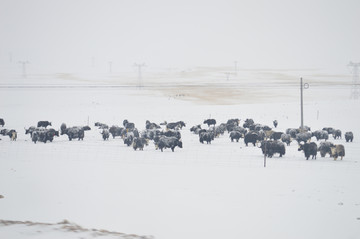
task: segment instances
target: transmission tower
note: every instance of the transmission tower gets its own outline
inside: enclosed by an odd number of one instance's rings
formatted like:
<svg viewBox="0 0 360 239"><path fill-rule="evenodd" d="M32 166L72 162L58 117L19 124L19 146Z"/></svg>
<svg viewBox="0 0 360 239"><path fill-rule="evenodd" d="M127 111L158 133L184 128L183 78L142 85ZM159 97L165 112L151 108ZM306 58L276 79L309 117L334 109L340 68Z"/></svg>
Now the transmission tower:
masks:
<svg viewBox="0 0 360 239"><path fill-rule="evenodd" d="M350 67L352 67L351 71L353 75L352 79L351 94L351 99L359 99L360 93L360 88L359 75L359 71L360 63L355 63L351 62L347 65Z"/></svg>
<svg viewBox="0 0 360 239"><path fill-rule="evenodd" d="M139 64L135 63L134 66L135 67L137 67L138 71L138 87L141 88L142 86L142 67L145 67L146 66L145 63Z"/></svg>

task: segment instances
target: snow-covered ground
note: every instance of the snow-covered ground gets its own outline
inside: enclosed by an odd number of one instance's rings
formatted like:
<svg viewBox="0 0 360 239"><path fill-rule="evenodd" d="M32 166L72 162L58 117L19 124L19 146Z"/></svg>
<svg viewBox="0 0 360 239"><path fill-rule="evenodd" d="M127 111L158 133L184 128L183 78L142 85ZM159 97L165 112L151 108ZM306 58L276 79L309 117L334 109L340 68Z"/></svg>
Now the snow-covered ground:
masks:
<svg viewBox="0 0 360 239"><path fill-rule="evenodd" d="M5 118L5 128L18 130L18 139L13 143L8 137L0 136L0 209L0 238L88 238L99 235L85 231L62 230L58 223L67 220L83 227L127 234L101 235L101 238L127 238L145 236L159 239L272 238L318 239L357 238L360 234L360 150L359 101L350 99L349 79L341 76L331 76L309 73L303 80L310 82L310 88L304 91L304 103L305 123L313 130L330 127L353 132L355 136L354 142L346 143L344 139L329 141L345 145L346 155L342 161L318 156L317 160L306 160L295 142L286 148L286 155L281 158L277 156L267 160L266 169L261 149L252 146L246 147L241 139L239 143L231 142L227 134L215 139L211 145L200 144L197 136L188 131L191 126L202 123L205 118L215 118L219 124L231 118L239 118L243 122L247 118L253 118L256 122L272 126L272 120L277 119L279 123L277 131L298 127L300 123L299 85L298 72L244 71L226 81L222 68L207 74L208 69L197 69L187 72L145 75L142 88L136 87L136 77L113 76L97 77L60 75L30 76L26 79L2 77L0 92L0 118ZM103 141L100 132L93 124L98 121L112 125L121 125L124 119L134 122L139 130L145 129L145 120L158 123L182 120L188 125L181 130L183 149L175 148L175 153L168 149L163 152L157 151L152 143L141 152L126 146L120 138ZM68 141L67 137L61 136L50 143L32 143L24 128L34 125L40 120L49 120L57 130L63 122L69 126L90 125L92 130L86 132L84 141ZM32 226L25 223L4 223L11 221L41 222ZM34 87L18 88L25 85Z"/></svg>

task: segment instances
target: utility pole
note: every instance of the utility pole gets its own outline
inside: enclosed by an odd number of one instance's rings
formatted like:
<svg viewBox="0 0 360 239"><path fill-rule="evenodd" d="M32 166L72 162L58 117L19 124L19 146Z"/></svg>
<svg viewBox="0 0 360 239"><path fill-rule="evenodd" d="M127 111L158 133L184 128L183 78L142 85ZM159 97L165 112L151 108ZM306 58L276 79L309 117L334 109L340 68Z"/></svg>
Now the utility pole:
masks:
<svg viewBox="0 0 360 239"><path fill-rule="evenodd" d="M94 68L95 66L95 57L92 57L91 60L91 67Z"/></svg>
<svg viewBox="0 0 360 239"><path fill-rule="evenodd" d="M237 65L237 61L234 61L235 67L234 71L235 69L235 75L237 75L237 70L238 72Z"/></svg>
<svg viewBox="0 0 360 239"><path fill-rule="evenodd" d="M19 61L18 63L22 65L22 77L25 78L27 77L26 70L26 64L30 64L29 63L28 61Z"/></svg>
<svg viewBox="0 0 360 239"><path fill-rule="evenodd" d="M347 65L350 67L352 67L352 69L351 71L353 75L352 85L351 90L351 94L350 98L353 99L359 99L360 95L360 88L359 75L359 71L360 63L355 63L351 62Z"/></svg>
<svg viewBox="0 0 360 239"><path fill-rule="evenodd" d="M146 66L145 63L140 64L136 63L135 62L134 67L137 67L138 73L138 87L141 88L142 86L142 67L145 67Z"/></svg>
<svg viewBox="0 0 360 239"><path fill-rule="evenodd" d="M230 75L232 73L228 72L225 72L227 81L229 81Z"/></svg>
<svg viewBox="0 0 360 239"><path fill-rule="evenodd" d="M303 111L303 89L307 89L309 88L309 84L307 83L303 84L303 80L304 79L300 78L300 98L301 104L300 102L301 110L301 132L305 131L304 130L304 123L303 114L304 116Z"/></svg>
<svg viewBox="0 0 360 239"><path fill-rule="evenodd" d="M108 62L109 66L109 73L112 73L112 63L114 62L110 61Z"/></svg>

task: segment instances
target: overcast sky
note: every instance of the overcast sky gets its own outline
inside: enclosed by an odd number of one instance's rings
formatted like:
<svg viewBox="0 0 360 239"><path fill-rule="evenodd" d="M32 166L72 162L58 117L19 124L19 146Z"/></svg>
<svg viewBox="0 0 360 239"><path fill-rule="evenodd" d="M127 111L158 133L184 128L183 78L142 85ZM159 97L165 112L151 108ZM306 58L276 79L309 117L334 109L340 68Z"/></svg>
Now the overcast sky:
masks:
<svg viewBox="0 0 360 239"><path fill-rule="evenodd" d="M350 60L360 62L360 0L179 0L0 0L0 46L1 62L7 62L12 55L13 60L29 60L34 65L52 68L56 70L72 66L82 67L91 65L93 58L95 65L104 65L109 61L113 61L114 66L131 67L136 62L158 67L215 66L233 65L237 60L239 68L345 68Z"/></svg>

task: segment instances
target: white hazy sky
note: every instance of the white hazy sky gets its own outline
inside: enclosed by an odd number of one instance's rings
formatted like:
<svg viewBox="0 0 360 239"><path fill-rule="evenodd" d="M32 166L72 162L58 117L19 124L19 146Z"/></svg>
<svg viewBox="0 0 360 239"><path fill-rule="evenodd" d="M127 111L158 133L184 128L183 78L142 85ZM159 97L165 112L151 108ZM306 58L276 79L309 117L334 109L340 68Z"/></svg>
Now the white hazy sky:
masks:
<svg viewBox="0 0 360 239"><path fill-rule="evenodd" d="M93 58L96 65L106 65L108 61L113 61L114 66L131 67L136 62L158 67L211 66L232 66L236 60L240 68L345 68L349 61L360 62L360 0L172 0L0 0L0 63L8 61L12 55L13 61L29 60L33 66L51 67L56 70L68 68L90 66Z"/></svg>

